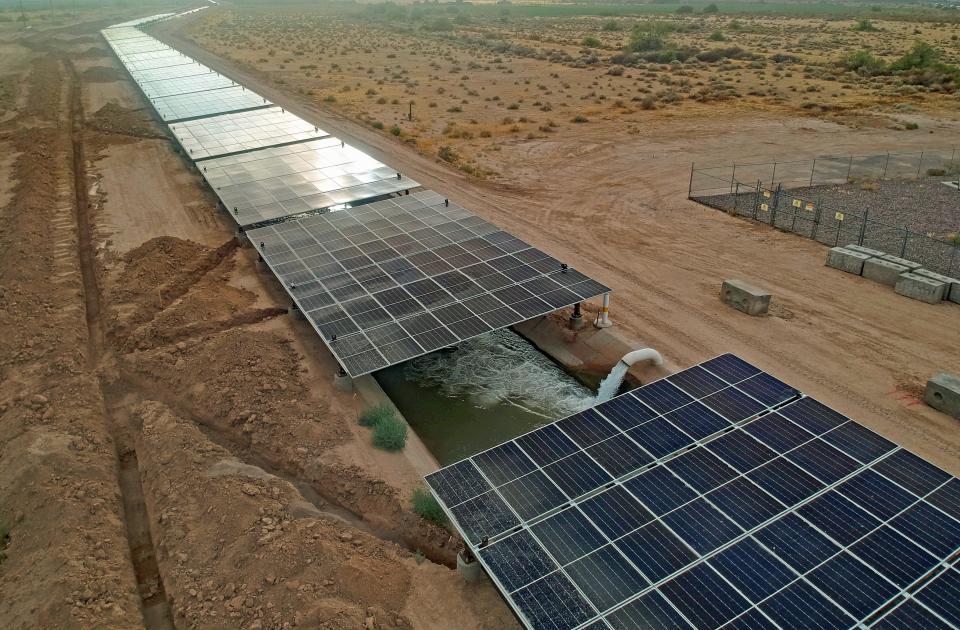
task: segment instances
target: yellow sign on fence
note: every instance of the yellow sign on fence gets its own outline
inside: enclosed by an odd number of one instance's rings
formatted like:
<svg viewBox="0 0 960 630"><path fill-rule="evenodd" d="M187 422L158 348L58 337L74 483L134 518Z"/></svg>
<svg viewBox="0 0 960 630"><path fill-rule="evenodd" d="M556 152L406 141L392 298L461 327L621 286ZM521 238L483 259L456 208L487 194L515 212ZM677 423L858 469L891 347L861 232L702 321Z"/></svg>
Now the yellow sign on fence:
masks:
<svg viewBox="0 0 960 630"><path fill-rule="evenodd" d="M760 206L760 210L765 212L769 210L769 207L767 203L762 203Z"/></svg>
<svg viewBox="0 0 960 630"><path fill-rule="evenodd" d="M802 200L798 199L793 199L792 204L795 208L800 208L802 204Z"/></svg>
<svg viewBox="0 0 960 630"><path fill-rule="evenodd" d="M840 212L836 212L835 217L837 221L843 221L844 219L844 213Z"/></svg>
<svg viewBox="0 0 960 630"><path fill-rule="evenodd" d="M771 196L771 192L767 190L764 190L763 193L763 197L768 198L772 197Z"/></svg>
<svg viewBox="0 0 960 630"><path fill-rule="evenodd" d="M814 204L811 202L807 202L805 205L805 210L808 211L813 211L814 209Z"/></svg>

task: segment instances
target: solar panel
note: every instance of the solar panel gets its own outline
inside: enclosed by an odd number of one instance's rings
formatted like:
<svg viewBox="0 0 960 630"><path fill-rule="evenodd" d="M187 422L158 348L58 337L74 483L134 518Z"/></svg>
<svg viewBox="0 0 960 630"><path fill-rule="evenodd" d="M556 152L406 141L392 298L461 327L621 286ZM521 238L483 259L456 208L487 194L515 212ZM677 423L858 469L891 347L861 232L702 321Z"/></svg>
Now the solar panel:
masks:
<svg viewBox="0 0 960 630"><path fill-rule="evenodd" d="M243 111L268 107L273 104L261 96L236 84L235 86L153 99L151 103L162 119L167 122L174 122L238 111Z"/></svg>
<svg viewBox="0 0 960 630"><path fill-rule="evenodd" d="M164 81L199 75L215 73L208 67L197 62L188 64L183 64L147 69L139 69L129 68L130 75L139 83L144 84L159 81Z"/></svg>
<svg viewBox="0 0 960 630"><path fill-rule="evenodd" d="M496 328L512 325L610 290L573 269L562 269L561 263L434 192L425 191L250 230L246 234L349 375L358 376L446 347ZM604 480L585 462L568 461L559 469L569 475L572 483L591 484ZM529 269L533 276L517 282L506 272L520 268ZM563 445L543 443L543 449L560 449ZM536 302L536 310L522 309Z"/></svg>
<svg viewBox="0 0 960 630"><path fill-rule="evenodd" d="M717 628L956 627L960 620L960 480L729 353L703 363L516 438L425 477L427 483L486 570L527 628ZM464 510L480 497L499 511L495 523L480 510ZM521 573L529 555L536 558L535 575Z"/></svg>
<svg viewBox="0 0 960 630"><path fill-rule="evenodd" d="M283 144L326 137L330 134L277 106L253 111L231 113L195 120L171 124L170 128L192 160L199 160ZM193 78L181 79L187 81Z"/></svg>
<svg viewBox="0 0 960 630"><path fill-rule="evenodd" d="M224 76L212 73L183 77L161 81L138 84L146 97L152 101L157 99L174 95L213 90L235 86L235 82Z"/></svg>
<svg viewBox="0 0 960 630"><path fill-rule="evenodd" d="M399 177L396 171L336 138L330 137L296 144L258 150L204 161L200 167L204 176L240 226L257 224L269 220L333 206L353 203L417 187L418 183L404 176Z"/></svg>
<svg viewBox="0 0 960 630"><path fill-rule="evenodd" d="M173 54L157 56L127 61L124 65L130 72L153 69L155 68L172 67L181 65L194 64L194 60L173 50Z"/></svg>

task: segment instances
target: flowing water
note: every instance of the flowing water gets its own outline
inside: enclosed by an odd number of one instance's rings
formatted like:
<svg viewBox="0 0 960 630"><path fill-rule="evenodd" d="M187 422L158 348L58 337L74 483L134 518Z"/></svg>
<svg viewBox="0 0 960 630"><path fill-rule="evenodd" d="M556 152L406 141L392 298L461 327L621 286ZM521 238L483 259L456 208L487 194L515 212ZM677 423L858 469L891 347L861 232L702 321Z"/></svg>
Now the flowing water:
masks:
<svg viewBox="0 0 960 630"><path fill-rule="evenodd" d="M628 364L621 360L612 368L610 372L601 382L599 386L595 402L598 404L606 401L616 396L621 386L629 368Z"/></svg>
<svg viewBox="0 0 960 630"><path fill-rule="evenodd" d="M594 394L521 337L507 328L466 341L455 349L437 352L378 372L375 378L441 465L446 465L593 405L595 401Z"/></svg>

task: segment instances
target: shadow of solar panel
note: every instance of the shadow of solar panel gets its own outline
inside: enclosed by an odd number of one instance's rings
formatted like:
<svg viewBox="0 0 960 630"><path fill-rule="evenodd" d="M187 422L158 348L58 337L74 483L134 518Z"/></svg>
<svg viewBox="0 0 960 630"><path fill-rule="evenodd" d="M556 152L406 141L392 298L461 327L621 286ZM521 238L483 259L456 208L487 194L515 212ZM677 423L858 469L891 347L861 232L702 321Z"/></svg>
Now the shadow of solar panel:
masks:
<svg viewBox="0 0 960 630"><path fill-rule="evenodd" d="M465 538L472 543L476 545L488 538L502 534L520 524L516 516L498 495L492 491L467 500L449 509Z"/></svg>
<svg viewBox="0 0 960 630"><path fill-rule="evenodd" d="M556 565L537 541L526 531L521 531L504 538L480 550L480 556L491 569L508 591L513 591L557 569Z"/></svg>
<svg viewBox="0 0 960 630"><path fill-rule="evenodd" d="M534 630L561 630L576 627L589 619L596 614L589 604L560 572L556 572L523 588L512 595L517 607Z"/></svg>
<svg viewBox="0 0 960 630"><path fill-rule="evenodd" d="M561 565L565 565L592 552L605 544L606 540L597 528L576 508L568 508L530 527L530 529L540 542Z"/></svg>

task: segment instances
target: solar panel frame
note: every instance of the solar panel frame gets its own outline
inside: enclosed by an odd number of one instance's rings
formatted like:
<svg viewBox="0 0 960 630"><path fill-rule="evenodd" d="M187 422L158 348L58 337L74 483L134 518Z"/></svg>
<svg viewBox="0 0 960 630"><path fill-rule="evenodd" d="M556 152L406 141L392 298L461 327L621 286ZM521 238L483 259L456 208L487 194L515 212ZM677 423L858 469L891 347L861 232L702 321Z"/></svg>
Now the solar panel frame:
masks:
<svg viewBox="0 0 960 630"><path fill-rule="evenodd" d="M165 122L170 123L233 112L254 110L273 106L271 102L260 95L239 85L229 87L175 95L152 99L151 104L157 113Z"/></svg>
<svg viewBox="0 0 960 630"><path fill-rule="evenodd" d="M576 628L594 627L608 617L610 625L624 621L624 612L641 601L658 601L656 611L686 622L710 623L712 613L683 610L683 606L706 606L701 600L687 604L656 595L693 568L707 565L724 572L717 560L734 547L749 545L777 567L778 582L771 592L748 594L730 578L722 576L723 587L746 599L746 607L720 623L736 627L774 627L791 622L882 625L884 618L902 607L900 600L946 624L943 614L918 601L913 594L960 552L960 481L801 393L789 400L767 396L764 411L733 423L729 429L691 441L677 451L662 454L593 491L535 516L514 513L518 523L511 529L546 535L539 524L576 509L651 582L611 608L600 609ZM622 404L606 405L611 417L596 409L580 417L607 422L618 434L605 437L607 431L583 433L582 424L555 422L507 442L539 464L557 459L541 446L557 444L566 458L574 447L587 450L665 416L649 418L639 425L623 421ZM784 493L785 504L749 480L773 460L794 466L790 456L825 476L812 492ZM699 370L712 363L737 386L759 375L730 354L693 366ZM660 408L675 410L676 394L660 385L651 398L636 390L614 399L656 401ZM704 392L714 389L700 374L670 380ZM648 494L635 483L652 474L659 475ZM770 417L777 421L755 434L746 429ZM778 429L793 426L788 441L772 439ZM715 480L711 477L718 461L732 469ZM566 575L570 557L556 560L559 574ZM760 512L748 514L751 498L762 499ZM936 523L917 540L919 522ZM715 523L726 514L734 519L720 531ZM484 548L495 547L500 539L492 534ZM523 622L534 628L520 608L514 608ZM591 598L571 580L586 602ZM844 583L854 594L836 591ZM497 575L483 565L499 588ZM667 564L654 571L652 560ZM676 489L671 492L662 484L668 480ZM895 570L898 582L884 576ZM634 538L647 531L655 538ZM726 462L725 452L734 454L733 462ZM686 488L675 500L663 500ZM836 430L842 438L826 439ZM572 436L562 426L577 428ZM888 491L892 503L880 499ZM738 486L747 492L726 492ZM693 488L674 473L688 478ZM737 513L722 506L736 505Z"/></svg>
<svg viewBox="0 0 960 630"><path fill-rule="evenodd" d="M451 261L462 255L456 252L467 247L490 250L494 261L510 256L495 247L490 239L503 243L505 233L433 191L421 191L407 195L247 230L247 237L282 283L296 306L300 309L346 371L356 377L474 337L492 329L487 313L474 313L464 304L479 303L483 311L492 304L502 304L495 310L513 313L498 321L516 323L528 318L496 298L498 291L485 291L464 274L445 267L434 267L446 254ZM318 308L296 292L297 285L320 282L331 302ZM353 336L360 342L386 326L391 332L389 350L379 343L358 353ZM578 271L561 269L558 261L556 269L536 272L547 279ZM546 303L535 315L547 314L555 309ZM575 294L575 301L596 297L590 294ZM440 307L433 300L436 295L447 296ZM522 251L533 255L534 249L524 243ZM518 282L504 288L519 288ZM508 236L514 244L523 242ZM427 222L435 226L426 231Z"/></svg>

